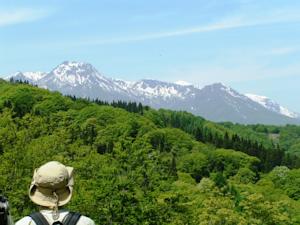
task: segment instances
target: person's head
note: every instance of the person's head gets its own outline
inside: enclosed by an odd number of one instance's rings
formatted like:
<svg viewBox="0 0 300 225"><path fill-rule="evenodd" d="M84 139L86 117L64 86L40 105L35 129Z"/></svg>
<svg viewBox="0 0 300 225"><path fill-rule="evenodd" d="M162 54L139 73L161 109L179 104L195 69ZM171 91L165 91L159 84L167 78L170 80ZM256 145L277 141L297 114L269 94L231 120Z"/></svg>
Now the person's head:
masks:
<svg viewBox="0 0 300 225"><path fill-rule="evenodd" d="M71 200L73 189L74 180L73 179L73 167L67 167L60 163L56 161L51 161L36 169L35 169L31 185L29 191L29 196L32 201L37 205L53 209L66 204Z"/></svg>

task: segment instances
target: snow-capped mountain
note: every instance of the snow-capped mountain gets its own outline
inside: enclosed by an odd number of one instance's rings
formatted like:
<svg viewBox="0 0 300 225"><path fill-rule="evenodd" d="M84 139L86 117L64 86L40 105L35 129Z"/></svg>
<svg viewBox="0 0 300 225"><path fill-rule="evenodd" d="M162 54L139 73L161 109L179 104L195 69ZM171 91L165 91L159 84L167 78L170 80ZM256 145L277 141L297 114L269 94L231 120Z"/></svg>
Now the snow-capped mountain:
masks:
<svg viewBox="0 0 300 225"><path fill-rule="evenodd" d="M128 97L128 93L122 88L113 80L105 77L94 68L91 64L79 62L70 62L66 61L61 64L55 68L49 73L36 82L39 86L47 88L51 90L56 90L68 95L75 95L81 97L88 97L92 99L99 98L108 101L112 101L118 99L126 100L130 100Z"/></svg>
<svg viewBox="0 0 300 225"><path fill-rule="evenodd" d="M249 94L245 94L247 97L254 101L258 103L267 109L271 110L272 111L286 116L292 118L299 118L299 114L298 114L287 109L287 108L280 105L276 102L265 96L263 96L247 93Z"/></svg>
<svg viewBox="0 0 300 225"><path fill-rule="evenodd" d="M144 97L152 99L155 98L161 98L166 99L175 98L184 99L188 96L190 95L192 85L189 89L189 86L178 85L178 84L159 81L153 80L143 80L135 82L131 86L131 88L138 97Z"/></svg>
<svg viewBox="0 0 300 225"><path fill-rule="evenodd" d="M274 124L300 123L300 120L296 113L292 113L272 100L252 95L243 95L221 83L217 83L200 88L198 88L184 81L180 81L173 83L147 79L134 82L108 78L99 73L91 64L79 62L70 62L66 61L59 65L48 73L37 72L33 73L25 72L27 73L18 72L13 77L14 79L25 80L51 90L56 90L68 95L75 95L81 97L88 97L92 99L96 98L107 101L120 100L140 102L155 108L164 108L176 110L184 110L203 117L207 119L219 122L224 121L228 121L249 124L257 123Z"/></svg>
<svg viewBox="0 0 300 225"><path fill-rule="evenodd" d="M35 82L41 79L48 74L44 72L36 71L38 72L24 72L23 74L26 78L30 79Z"/></svg>
<svg viewBox="0 0 300 225"><path fill-rule="evenodd" d="M255 101L254 101L245 95L239 93L232 88L228 87L221 83L215 83L217 84L208 85L201 89L201 94L197 96L197 103L192 104L200 107L195 109L194 108L195 113L203 116L214 121L229 121L247 124L254 124L258 123L269 124L280 124L295 123L299 123L299 119L291 118L286 116L270 110L261 105Z"/></svg>
<svg viewBox="0 0 300 225"><path fill-rule="evenodd" d="M7 77L9 79L11 77L12 77L17 80L26 80L32 83L33 83L39 80L48 74L44 72L38 72L40 71L34 72L20 72L20 71L16 73Z"/></svg>

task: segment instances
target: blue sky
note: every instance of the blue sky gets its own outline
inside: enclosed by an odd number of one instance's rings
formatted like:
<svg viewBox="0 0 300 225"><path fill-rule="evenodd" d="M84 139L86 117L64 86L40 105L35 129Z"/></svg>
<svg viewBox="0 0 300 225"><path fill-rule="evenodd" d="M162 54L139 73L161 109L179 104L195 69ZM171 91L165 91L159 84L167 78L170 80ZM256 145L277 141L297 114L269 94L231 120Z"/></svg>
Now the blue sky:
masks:
<svg viewBox="0 0 300 225"><path fill-rule="evenodd" d="M8 1L0 0L0 74L5 75L20 71L49 71L64 60L72 60L88 62L92 64L106 76L128 80L137 80L145 78L157 79L167 81L185 80L199 86L216 82L222 82L243 93L254 93L268 96L292 110L300 112L300 1L284 0L197 0L193 1L171 0L154 0L150 1L132 0L64 1L60 0L42 1Z"/></svg>

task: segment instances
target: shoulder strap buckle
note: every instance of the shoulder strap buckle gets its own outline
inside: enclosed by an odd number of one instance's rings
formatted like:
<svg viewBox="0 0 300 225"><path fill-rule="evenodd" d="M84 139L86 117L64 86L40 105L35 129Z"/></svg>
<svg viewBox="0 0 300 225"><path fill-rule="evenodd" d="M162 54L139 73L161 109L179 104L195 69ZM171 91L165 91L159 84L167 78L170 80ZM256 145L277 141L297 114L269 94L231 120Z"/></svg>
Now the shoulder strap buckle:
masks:
<svg viewBox="0 0 300 225"><path fill-rule="evenodd" d="M51 225L76 225L81 216L81 214L76 212L69 212L65 217L62 222L58 221L56 221ZM32 213L30 216L34 221L36 224L37 225L49 225L48 221L45 218L40 212L34 212L36 213Z"/></svg>

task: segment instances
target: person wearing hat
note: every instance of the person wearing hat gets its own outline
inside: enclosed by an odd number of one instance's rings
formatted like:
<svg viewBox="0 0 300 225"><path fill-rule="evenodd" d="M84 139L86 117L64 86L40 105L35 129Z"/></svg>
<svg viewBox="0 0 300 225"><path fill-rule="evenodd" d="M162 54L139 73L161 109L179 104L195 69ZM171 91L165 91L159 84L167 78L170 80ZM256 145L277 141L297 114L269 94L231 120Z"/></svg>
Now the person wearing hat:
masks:
<svg viewBox="0 0 300 225"><path fill-rule="evenodd" d="M34 213L19 220L15 225L50 225L54 224L75 225L95 225L94 221L91 219L78 213L71 212L67 210L61 209L59 207L66 205L71 199L73 191L74 180L73 175L73 167L67 167L60 163L56 161L52 161L43 165L39 168L34 171L32 182L29 189L29 197L33 202L41 207L39 212Z"/></svg>

